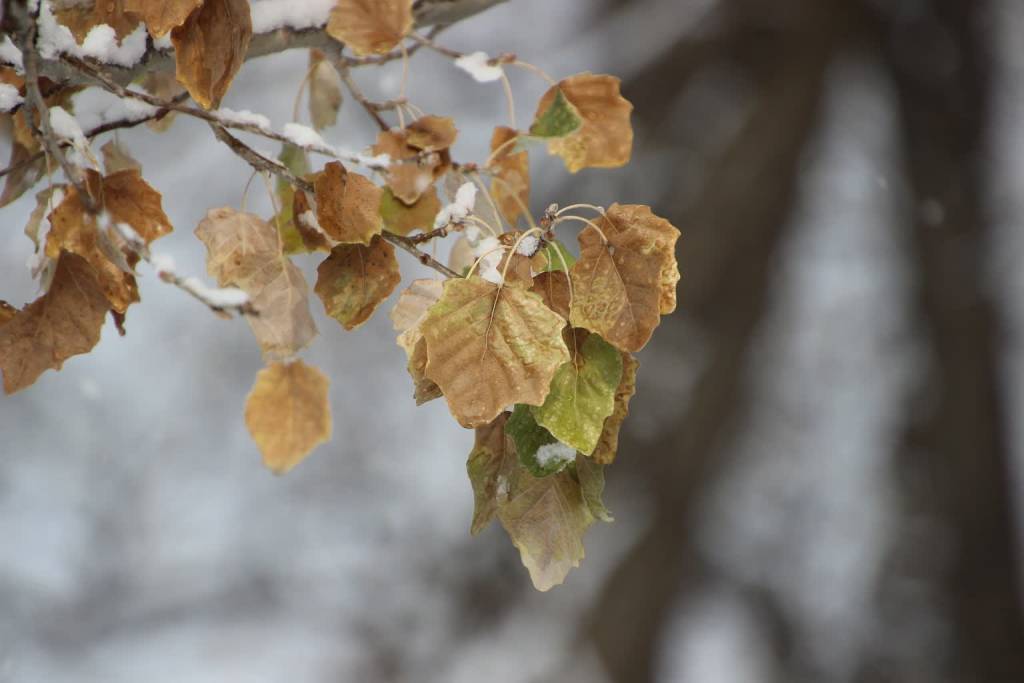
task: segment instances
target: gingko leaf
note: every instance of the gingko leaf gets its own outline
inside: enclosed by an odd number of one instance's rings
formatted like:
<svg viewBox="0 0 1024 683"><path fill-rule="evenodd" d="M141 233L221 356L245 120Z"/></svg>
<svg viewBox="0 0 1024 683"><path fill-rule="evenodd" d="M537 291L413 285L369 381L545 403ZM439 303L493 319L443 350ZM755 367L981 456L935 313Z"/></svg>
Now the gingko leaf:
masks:
<svg viewBox="0 0 1024 683"><path fill-rule="evenodd" d="M558 138L567 136L576 131L582 126L583 122L576 109L568 100L561 89L555 85L544 97L539 105L537 114L529 132L531 136L542 138Z"/></svg>
<svg viewBox="0 0 1024 683"><path fill-rule="evenodd" d="M207 248L207 272L217 280L219 287L235 286L246 292L258 315L246 317L262 349L265 358L276 359L288 358L307 346L318 333L309 310L308 287L300 271L283 253L279 236L275 228L258 216L225 207L210 210L194 232Z"/></svg>
<svg viewBox="0 0 1024 683"><path fill-rule="evenodd" d="M424 152L408 144L407 140L409 134L407 130L392 130L379 132L376 144L371 148L374 154L387 154L391 160L387 173L387 185L398 199L408 205L414 205L430 187L449 170L451 163L450 156L447 150L436 152Z"/></svg>
<svg viewBox="0 0 1024 683"><path fill-rule="evenodd" d="M426 231L431 229L436 215L442 209L435 187L430 187L414 204L408 205L397 198L390 188L385 188L381 196L380 214L383 220L384 229L394 234L405 236L417 229Z"/></svg>
<svg viewBox="0 0 1024 683"><path fill-rule="evenodd" d="M361 174L348 172L340 162L335 161L327 164L314 181L318 222L327 235L340 243L369 245L374 236L381 233L383 222L379 212L382 190Z"/></svg>
<svg viewBox="0 0 1024 683"><path fill-rule="evenodd" d="M124 0L124 9L140 16L145 23L150 35L156 38L162 37L173 29L182 25L193 11L203 5L203 0ZM97 6L106 0L97 0Z"/></svg>
<svg viewBox="0 0 1024 683"><path fill-rule="evenodd" d="M494 131L491 142L492 159L489 165L492 171L491 193L503 216L513 227L519 218L529 208L530 182L528 153L524 150L517 150L516 140L519 132L511 128L498 126Z"/></svg>
<svg viewBox="0 0 1024 683"><path fill-rule="evenodd" d="M184 23L172 30L171 37L175 50L177 80L187 89L194 100L206 109L217 108L245 59L252 32L249 0L205 0L200 8L191 13Z"/></svg>
<svg viewBox="0 0 1024 683"><path fill-rule="evenodd" d="M343 99L341 79L335 67L325 59L323 52L313 49L310 53L309 94L308 105L313 126L317 131L335 125Z"/></svg>
<svg viewBox="0 0 1024 683"><path fill-rule="evenodd" d="M437 152L449 149L454 144L458 132L451 118L428 115L415 120L406 127L406 144L412 147L425 152Z"/></svg>
<svg viewBox="0 0 1024 683"><path fill-rule="evenodd" d="M246 402L245 417L246 426L262 454L263 464L277 474L285 474L306 458L315 447L330 440L332 430L332 421L328 397L329 380L322 372L297 360L289 363L273 363L259 372Z"/></svg>
<svg viewBox="0 0 1024 683"><path fill-rule="evenodd" d="M363 324L390 294L401 280L398 264L393 247L378 236L374 238L369 246L357 245L339 245L333 248L329 257L319 265L315 291L323 303L326 313L340 323L347 330L351 330Z"/></svg>
<svg viewBox="0 0 1024 683"><path fill-rule="evenodd" d="M546 397L555 372L570 356L560 333L566 321L546 307L537 295L517 287L500 287L480 278L446 280L442 297L430 310L420 326L427 343L428 360L426 375L438 384L443 392L453 415L464 427L476 427L489 423L507 406L517 403L541 405Z"/></svg>
<svg viewBox="0 0 1024 683"><path fill-rule="evenodd" d="M570 308L570 291L568 275L564 272L558 271L540 273L535 276L531 290L540 295L546 306L568 320Z"/></svg>
<svg viewBox="0 0 1024 683"><path fill-rule="evenodd" d="M537 269L538 272L565 271L573 266L576 261L575 257L558 239L547 243L541 252L543 256L542 262Z"/></svg>
<svg viewBox="0 0 1024 683"><path fill-rule="evenodd" d="M621 426L628 414L630 398L635 394L637 372L639 365L638 361L630 354L622 351L622 376L618 386L615 391L614 406L613 412L605 420L597 446L591 456L594 461L604 465L611 464L614 460L617 452L619 434Z"/></svg>
<svg viewBox="0 0 1024 683"><path fill-rule="evenodd" d="M430 307L439 300L443 292L443 281L432 279L419 279L413 281L407 288L400 293L398 300L390 314L394 328L399 334L396 340L397 344L406 351L406 355L411 355L414 347L421 338L420 324L427 314Z"/></svg>
<svg viewBox="0 0 1024 683"><path fill-rule="evenodd" d="M622 359L618 350L594 334L587 335L580 346L579 341L583 334L575 330L570 333L575 348L572 359L558 369L551 384L551 389L543 405L532 407L533 417L557 439L586 455L591 454L595 449L605 421L614 410L614 396L622 375Z"/></svg>
<svg viewBox="0 0 1024 683"><path fill-rule="evenodd" d="M665 220L654 215L644 206L615 204L598 221L601 233L591 227L584 228L578 236L581 247L580 257L571 270L574 293L570 319L573 326L585 328L600 335L607 341L622 350L635 352L644 347L659 322L662 309L666 302L668 289L674 290L677 270L674 265L673 246L679 234L678 230Z"/></svg>
<svg viewBox="0 0 1024 683"><path fill-rule="evenodd" d="M561 471L576 458L576 450L555 438L550 432L535 421L529 406L520 404L515 406L506 426L506 431L513 440L520 463L529 470L531 474L537 477L547 476Z"/></svg>
<svg viewBox="0 0 1024 683"><path fill-rule="evenodd" d="M620 95L620 79L611 76L586 72L564 79L550 89L541 99L531 134L540 137L547 137L549 151L562 157L568 170L573 173L588 167L614 168L627 164L632 152L633 134L630 119L632 104ZM560 122L572 120L567 112L570 108L562 103L563 98L582 123L576 130L565 132L567 125Z"/></svg>
<svg viewBox="0 0 1024 683"><path fill-rule="evenodd" d="M535 477L526 469L520 466L508 475L507 496L498 495L497 515L517 549L536 589L542 592L562 583L570 570L578 566L584 557L583 535L595 518L582 493L580 485L569 468L551 476Z"/></svg>
<svg viewBox="0 0 1024 683"><path fill-rule="evenodd" d="M413 24L412 7L412 0L338 0L330 15L327 26L327 33L332 37L344 43L359 55L384 54L395 48L411 29Z"/></svg>
<svg viewBox="0 0 1024 683"><path fill-rule="evenodd" d="M10 394L32 385L45 370L52 369L59 370L67 358L89 352L97 344L108 307L107 300L99 286L92 268L82 257L65 252L60 254L53 280L48 292L14 315L0 326L0 368L3 372L5 393Z"/></svg>
<svg viewBox="0 0 1024 683"><path fill-rule="evenodd" d="M581 454L577 454L575 463L577 476L583 498L592 515L601 521L608 522L614 521L612 515L605 506L602 499L605 486L604 466Z"/></svg>
<svg viewBox="0 0 1024 683"><path fill-rule="evenodd" d="M467 461L467 471L474 493L474 509L470 532L473 536L486 528L497 513L499 497L503 498L507 495L509 475L517 466L515 450L508 445L505 428L508 414L503 412L493 422L476 428L475 433L475 442Z"/></svg>

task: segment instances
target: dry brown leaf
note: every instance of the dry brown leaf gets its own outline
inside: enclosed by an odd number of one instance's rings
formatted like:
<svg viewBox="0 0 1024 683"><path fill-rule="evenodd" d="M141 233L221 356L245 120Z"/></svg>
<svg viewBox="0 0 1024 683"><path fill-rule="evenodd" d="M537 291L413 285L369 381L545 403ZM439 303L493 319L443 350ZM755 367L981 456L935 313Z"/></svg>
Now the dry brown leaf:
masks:
<svg viewBox="0 0 1024 683"><path fill-rule="evenodd" d="M3 372L5 393L11 394L29 386L47 369L61 370L63 362L72 356L89 352L98 342L108 306L106 298L100 289L91 266L79 256L65 252L60 255L53 281L47 293L20 311L0 327L0 368Z"/></svg>
<svg viewBox="0 0 1024 683"><path fill-rule="evenodd" d="M387 175L387 184L396 197L407 205L414 205L430 187L451 168L450 156L447 150L424 153L407 143L408 132L400 130L392 130L379 133L377 141L372 150L374 154L388 154L391 160Z"/></svg>
<svg viewBox="0 0 1024 683"><path fill-rule="evenodd" d="M420 327L426 340L429 359L425 374L443 390L453 416L465 427L476 427L489 423L507 406L517 403L541 405L547 395L556 369L570 357L561 333L566 321L546 307L537 295L518 287L498 287L482 278L450 278L445 284L443 296L428 312Z"/></svg>
<svg viewBox="0 0 1024 683"><path fill-rule="evenodd" d="M504 283L529 289L533 286L532 263L531 257L519 253L517 245L523 233L517 231L513 232L506 232L499 234L498 241L507 247L497 267L498 272L504 275Z"/></svg>
<svg viewBox="0 0 1024 683"><path fill-rule="evenodd" d="M171 101L186 90L179 84L174 74L166 71L149 71L142 79L141 86L147 93L166 101ZM177 112L169 111L161 117L146 121L147 127L157 132L165 132L171 127Z"/></svg>
<svg viewBox="0 0 1024 683"><path fill-rule="evenodd" d="M535 276L531 290L539 295L547 306L564 318L568 320L570 313L569 307L570 301L569 279L566 273L561 271L541 272Z"/></svg>
<svg viewBox="0 0 1024 683"><path fill-rule="evenodd" d="M308 287L301 272L283 253L279 234L273 226L257 216L226 207L210 210L195 230L195 234L207 247L207 271L216 278L219 286L235 286L247 292L258 315L246 317L263 351L264 357L271 359L288 358L309 345L318 332L310 313Z"/></svg>
<svg viewBox="0 0 1024 683"><path fill-rule="evenodd" d="M619 433L623 422L629 413L629 402L636 389L636 377L639 365L638 361L629 352L622 352L622 376L614 398L614 408L612 414L606 418L597 446L591 456L594 461L604 465L611 464L616 457Z"/></svg>
<svg viewBox="0 0 1024 683"><path fill-rule="evenodd" d="M393 49L409 32L413 26L412 0L339 0L331 12L327 26L328 34L347 45L358 55L383 54Z"/></svg>
<svg viewBox="0 0 1024 683"><path fill-rule="evenodd" d="M499 126L494 131L491 143L492 159L488 167L493 171L491 186L491 193L504 218L513 226L524 212L528 210L530 190L529 159L526 150L515 151L518 133L515 129Z"/></svg>
<svg viewBox="0 0 1024 683"><path fill-rule="evenodd" d="M443 117L428 115L415 120L406 127L406 144L421 151L430 152L438 152L449 149L455 142L458 132L453 120L448 117Z"/></svg>
<svg viewBox="0 0 1024 683"><path fill-rule="evenodd" d="M0 195L0 208L6 206L14 201L36 184L45 172L45 160L41 157L35 161L27 164L8 174L5 182L3 191ZM11 154L8 167L13 167L27 161L35 152L23 145L15 139L11 147ZM15 117L16 121L21 117Z"/></svg>
<svg viewBox="0 0 1024 683"><path fill-rule="evenodd" d="M324 56L320 50L312 49L310 53L309 94L309 108L311 120L314 128L320 130L332 126L336 123L339 111L343 100L341 79L336 69Z"/></svg>
<svg viewBox="0 0 1024 683"><path fill-rule="evenodd" d="M405 350L407 355L411 355L415 345L422 337L419 325L425 317L429 308L440 299L443 292L443 281L434 279L416 279L406 289L402 291L397 302L389 314L394 328L399 334L396 340L399 346Z"/></svg>
<svg viewBox="0 0 1024 683"><path fill-rule="evenodd" d="M586 72L564 79L547 91L539 103L536 118L540 118L555 100L557 92L561 90L565 97L577 110L582 121L580 128L567 136L549 139L548 146L550 151L562 157L569 171L573 173L587 167L613 168L628 164L631 155L634 133L629 119L634 106L620 94L620 80L614 76Z"/></svg>
<svg viewBox="0 0 1024 683"><path fill-rule="evenodd" d="M95 2L54 9L54 15L58 22L69 29L78 43L82 44L91 29L98 25L105 24L113 28L118 41L133 32L139 23L140 17L131 11L132 0L96 0Z"/></svg>
<svg viewBox="0 0 1024 683"><path fill-rule="evenodd" d="M673 246L679 231L665 220L653 215L646 206L615 204L597 222L608 241L606 245L597 230L587 227L579 233L580 257L570 271L574 292L570 320L575 327L581 327L597 333L621 350L635 352L643 348L658 324L669 286L674 291L675 283L670 275L674 270Z"/></svg>
<svg viewBox="0 0 1024 683"><path fill-rule="evenodd" d="M0 300L0 326L2 326L13 318L19 311L5 301Z"/></svg>
<svg viewBox="0 0 1024 683"><path fill-rule="evenodd" d="M192 13L203 4L203 0L124 0L124 9L140 16L145 23L150 34L154 37L158 38L163 36L175 28L183 25ZM106 0L97 0L98 5Z"/></svg>
<svg viewBox="0 0 1024 683"><path fill-rule="evenodd" d="M408 360L407 369L414 382L414 398L417 405L421 405L429 401L440 397L442 393L437 384L426 376L425 372L428 359L426 343L421 336L413 347Z"/></svg>
<svg viewBox="0 0 1024 683"><path fill-rule="evenodd" d="M288 363L273 363L259 372L254 385L247 399L245 410L245 421L248 429L262 454L264 465L277 474L285 474L302 461L315 447L331 439L332 421L328 396L329 380L323 373L299 360Z"/></svg>
<svg viewBox="0 0 1024 683"><path fill-rule="evenodd" d="M244 61L252 34L249 0L205 0L201 7L190 14L184 23L172 30L171 37L175 50L177 80L187 89L194 100L206 109L217 108L221 100Z"/></svg>
<svg viewBox="0 0 1024 683"><path fill-rule="evenodd" d="M109 213L112 220L129 225L147 244L171 232L173 228L162 208L162 196L142 179L139 170L132 168L110 174L103 179L104 206Z"/></svg>
<svg viewBox="0 0 1024 683"><path fill-rule="evenodd" d="M327 236L319 229L319 223L316 218L316 213L312 208L305 192L299 189L295 189L292 198L292 214L294 226L307 250L312 251L321 251L330 252L332 245Z"/></svg>
<svg viewBox="0 0 1024 683"><path fill-rule="evenodd" d="M506 436L505 427L509 416L508 412L502 412L493 422L476 428L474 445L467 460L467 470L474 493L474 509L470 532L473 536L486 528L497 513L498 507L500 484L503 478L507 482L511 474L518 466L517 456L513 447Z"/></svg>
<svg viewBox="0 0 1024 683"><path fill-rule="evenodd" d="M114 140L110 140L101 147L101 152L103 156L104 166L105 172L109 175L120 171L133 170L137 171L141 173L141 166L124 147Z"/></svg>
<svg viewBox="0 0 1024 683"><path fill-rule="evenodd" d="M323 303L326 313L340 323L347 330L355 329L368 320L379 304L388 297L401 280L398 264L393 246L376 236L369 246L344 244L336 246L317 269L318 278L314 288Z"/></svg>
<svg viewBox="0 0 1024 683"><path fill-rule="evenodd" d="M382 232L382 219L379 212L381 201L382 190L366 177L356 173L348 172L340 162L334 161L327 164L317 176L314 184L316 196L317 216L320 226L330 237L340 243L369 245L374 236Z"/></svg>
<svg viewBox="0 0 1024 683"><path fill-rule="evenodd" d="M417 229L424 231L432 229L434 220L441 207L436 188L430 187L416 202L410 206L399 200L389 188L384 189L381 200L380 213L384 223L384 229L394 234L405 236Z"/></svg>

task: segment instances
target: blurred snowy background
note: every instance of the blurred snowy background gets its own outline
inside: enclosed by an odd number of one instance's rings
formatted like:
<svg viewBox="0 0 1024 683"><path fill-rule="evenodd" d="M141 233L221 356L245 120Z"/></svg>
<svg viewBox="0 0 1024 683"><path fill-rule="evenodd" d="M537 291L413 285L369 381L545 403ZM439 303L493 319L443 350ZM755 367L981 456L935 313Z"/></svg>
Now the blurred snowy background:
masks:
<svg viewBox="0 0 1024 683"><path fill-rule="evenodd" d="M566 175L559 160L533 153L535 212L553 202L646 203L682 228L680 306L641 355L639 386L605 499L618 521L589 531L586 561L550 594L537 593L500 527L470 539L471 492L463 467L473 436L455 424L440 401L418 408L384 308L365 327L347 334L314 303L321 334L306 357L330 375L335 438L283 479L264 470L242 422L242 405L262 360L245 323L222 321L148 273L122 339L109 324L97 349L0 404L0 682L182 683L307 681L572 682L1011 682L1024 680L1020 592L1024 371L1024 230L1024 4L1017 0L511 0L444 32L439 42L461 50L513 51L558 77L583 70L617 74L636 109L634 163L625 169ZM157 244L185 273L202 274L204 250L191 232L209 207L239 204L250 169L214 141L208 128L180 117L166 135L139 129L120 134L164 199L177 232ZM429 112L457 117L456 159L484 159L492 126L506 117L500 84L477 84L437 55L422 50L412 62L411 100ZM287 123L307 55L300 50L247 63L223 104ZM34 203L30 194L6 209L0 241L0 293L17 305L35 296L25 265L32 248L21 229ZM359 148L375 136L362 111L348 101L328 141ZM514 72L520 121L528 120L545 84L529 72ZM399 70L359 69L355 78L380 98L397 94ZM270 216L270 201L256 181L247 208ZM422 269L400 253L407 280ZM317 259L297 259L310 274Z"/></svg>

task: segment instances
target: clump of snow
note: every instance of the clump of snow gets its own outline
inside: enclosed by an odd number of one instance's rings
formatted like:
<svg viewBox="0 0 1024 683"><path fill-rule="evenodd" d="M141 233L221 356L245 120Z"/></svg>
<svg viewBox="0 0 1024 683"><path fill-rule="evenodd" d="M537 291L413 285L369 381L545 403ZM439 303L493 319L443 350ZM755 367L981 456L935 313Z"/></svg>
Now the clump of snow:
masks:
<svg viewBox="0 0 1024 683"><path fill-rule="evenodd" d="M535 235L527 235L520 240L517 249L517 253L524 256L529 257L533 256L536 252L539 246L540 242L539 238Z"/></svg>
<svg viewBox="0 0 1024 683"><path fill-rule="evenodd" d="M271 129L271 122L267 116L247 110L243 110L237 111L226 108L221 108L211 113L226 124L245 125L254 127L264 132L269 132Z"/></svg>
<svg viewBox="0 0 1024 683"><path fill-rule="evenodd" d="M8 84L4 83L0 85L0 111L8 112L23 102L23 98L19 93L18 88Z"/></svg>
<svg viewBox="0 0 1024 683"><path fill-rule="evenodd" d="M149 261L158 274L163 273L173 274L175 271L175 261L171 256L160 253L151 253Z"/></svg>
<svg viewBox="0 0 1024 683"><path fill-rule="evenodd" d="M482 278L500 286L503 282L503 278L498 268L502 260L504 248L496 237L490 236L481 240L472 251L473 256L479 260L477 271Z"/></svg>
<svg viewBox="0 0 1024 683"><path fill-rule="evenodd" d="M265 33L287 27L295 29L303 29L322 26L327 22L331 9L337 4L337 0L304 0L300 3L293 0L264 0L251 3L251 13L253 33Z"/></svg>
<svg viewBox="0 0 1024 683"><path fill-rule="evenodd" d="M218 288L209 287L197 278L189 277L180 282L182 286L211 305L222 308L241 307L250 301L249 295L242 290L234 287Z"/></svg>
<svg viewBox="0 0 1024 683"><path fill-rule="evenodd" d="M134 121L145 119L154 116L159 108L142 100L130 97L121 100L123 110L124 114L117 118L122 118Z"/></svg>
<svg viewBox="0 0 1024 683"><path fill-rule="evenodd" d="M292 143L300 147L306 148L315 147L330 149L330 147L324 140L321 135L312 128L298 123L291 122L286 124L283 129L282 134Z"/></svg>
<svg viewBox="0 0 1024 683"><path fill-rule="evenodd" d="M62 107L56 106L49 109L49 119L54 132L60 138L69 141L76 148L83 148L88 145L83 131L77 120L68 112Z"/></svg>
<svg viewBox="0 0 1024 683"><path fill-rule="evenodd" d="M458 58L454 61L455 66L466 72L478 82L484 83L496 81L500 79L504 73L502 67L490 64L490 58L485 52L477 51Z"/></svg>
<svg viewBox="0 0 1024 683"><path fill-rule="evenodd" d="M538 449L535 456L538 463L541 467L546 469L566 463L570 462L575 459L575 449L563 443L557 442L542 445Z"/></svg>
<svg viewBox="0 0 1024 683"><path fill-rule="evenodd" d="M442 208L435 218L434 228L439 229L452 224L464 221L474 208L477 189L474 183L468 182L459 187L455 196L455 201Z"/></svg>
<svg viewBox="0 0 1024 683"><path fill-rule="evenodd" d="M19 72L23 70L23 58L20 49L16 47L11 39L9 35L4 35L0 41L0 61L15 66Z"/></svg>
<svg viewBox="0 0 1024 683"><path fill-rule="evenodd" d="M78 57L95 59L104 63L126 67L130 67L138 63L146 52L147 40L147 31L141 24L118 44L114 29L108 25L102 24L92 27L81 46L77 43L69 28L59 23L53 13L49 3L42 3L38 21L39 31L37 43L41 57L52 60L63 54L68 54Z"/></svg>
<svg viewBox="0 0 1024 683"><path fill-rule="evenodd" d="M153 38L153 44L156 49L163 51L170 51L173 47L170 31L159 38Z"/></svg>

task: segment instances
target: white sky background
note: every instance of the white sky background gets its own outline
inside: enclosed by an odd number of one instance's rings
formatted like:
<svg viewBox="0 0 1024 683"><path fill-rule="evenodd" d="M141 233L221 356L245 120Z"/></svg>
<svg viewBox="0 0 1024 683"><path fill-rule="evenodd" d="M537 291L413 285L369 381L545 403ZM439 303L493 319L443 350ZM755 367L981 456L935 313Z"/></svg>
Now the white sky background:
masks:
<svg viewBox="0 0 1024 683"><path fill-rule="evenodd" d="M242 422L244 399L262 362L247 324L219 320L187 296L149 276L139 279L143 302L129 310L125 339L108 324L98 347L14 397L0 397L0 683L171 683L374 680L524 683L567 671L563 656L604 575L644 523L644 507L611 480L609 504L619 521L595 527L586 538L587 558L562 587L537 595L505 534L495 527L470 540L471 493L463 465L473 436L456 425L440 400L418 408L384 307L360 330L346 333L311 300L321 334L304 358L330 375L335 438L283 479L265 470ZM773 313L761 332L758 352L773 360L750 374L759 409L748 418L753 438L738 445L737 471L720 491L709 492L710 527L709 556L734 580L767 585L783 594L807 631L833 629L858 636L870 625L863 610L885 529L886 501L879 470L910 360L900 289L899 237L890 230L905 208L890 185L893 105L873 66L852 62L836 66L825 125L807 162L798 223L780 258ZM441 42L461 50L513 51L558 77L581 70L608 71L629 79L683 30L698 30L707 0L648 0L594 25L585 2L514 0L446 32ZM207 127L179 117L169 132L158 136L143 128L120 135L157 189L177 231L154 247L173 256L182 274L205 276L204 249L191 232L209 207L238 204L250 169L214 141ZM768 663L762 635L733 595L713 591L673 628L663 645L662 680L688 683L758 681ZM428 112L454 116L461 131L454 157L483 160L493 125L507 119L500 83L481 84L424 50L413 61L411 99ZM648 202L683 173L651 149L630 170L585 172L569 180L559 160L533 154L535 212L552 202ZM279 130L288 120L307 55L297 52L248 63L223 105L265 113ZM1001 123L1010 132L1000 216L1010 255L1020 253L1021 170L1012 155L1023 139L1024 90L1005 88ZM35 203L30 196L3 210L9 224L0 234L0 293L14 304L34 297L25 263L32 250L20 227ZM673 350L656 337L642 357L641 384L683 399L686 375L650 371ZM376 135L359 108L346 101L340 123L325 138L357 149ZM862 341L816 393L786 378L819 371L855 332ZM545 85L527 72L514 71L519 120L524 125ZM398 69L362 70L355 77L382 98L397 95ZM823 642L814 663L842 671L846 653ZM270 215L268 195L257 179L248 193L248 209ZM579 681L603 680L592 656L568 667ZM637 416L633 428L651 432L668 425L670 406L644 420ZM800 602L806 584L831 586L833 600ZM1014 263L999 260L996 280L1021 287ZM399 253L405 282L430 273ZM772 572L772 557L800 557L787 573ZM1006 26L1020 26L1024 12L1006 0ZM1007 62L1008 77L1020 84L1024 65ZM317 258L300 257L311 284ZM643 39L608 40L609 30Z"/></svg>

